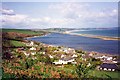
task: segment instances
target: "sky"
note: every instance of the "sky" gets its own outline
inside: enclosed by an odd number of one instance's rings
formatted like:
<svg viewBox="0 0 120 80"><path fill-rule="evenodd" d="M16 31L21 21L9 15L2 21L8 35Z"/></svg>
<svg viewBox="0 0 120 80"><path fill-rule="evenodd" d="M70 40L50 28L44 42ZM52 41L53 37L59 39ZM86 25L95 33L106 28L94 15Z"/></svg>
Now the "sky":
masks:
<svg viewBox="0 0 120 80"><path fill-rule="evenodd" d="M2 14L1 16L0 14L0 18L2 21L2 28L9 28L28 29L35 29L54 28L105 28L114 27L118 27L118 3L116 2L2 2L2 7L0 10L0 11Z"/></svg>

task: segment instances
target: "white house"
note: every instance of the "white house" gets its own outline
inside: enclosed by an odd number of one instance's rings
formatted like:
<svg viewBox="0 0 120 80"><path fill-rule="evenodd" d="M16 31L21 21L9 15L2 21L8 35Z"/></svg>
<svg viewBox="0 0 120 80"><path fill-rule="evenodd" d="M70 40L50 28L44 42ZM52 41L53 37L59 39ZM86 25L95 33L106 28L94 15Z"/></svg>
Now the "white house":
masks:
<svg viewBox="0 0 120 80"><path fill-rule="evenodd" d="M22 52L26 55L27 58L30 54L25 52L26 51Z"/></svg>
<svg viewBox="0 0 120 80"><path fill-rule="evenodd" d="M107 60L112 60L114 58L110 57L107 57Z"/></svg>
<svg viewBox="0 0 120 80"><path fill-rule="evenodd" d="M38 59L36 57L32 57L33 60Z"/></svg>
<svg viewBox="0 0 120 80"><path fill-rule="evenodd" d="M79 56L75 55L77 54L73 54L72 57L74 57L74 58Z"/></svg>
<svg viewBox="0 0 120 80"><path fill-rule="evenodd" d="M91 54L90 52L89 56L93 56L92 52Z"/></svg>
<svg viewBox="0 0 120 80"><path fill-rule="evenodd" d="M53 58L53 56L49 55L50 58Z"/></svg>
<svg viewBox="0 0 120 80"><path fill-rule="evenodd" d="M42 53L45 54L45 52Z"/></svg>
<svg viewBox="0 0 120 80"><path fill-rule="evenodd" d="M37 49L33 47L31 48L29 49L31 50L35 50Z"/></svg>
<svg viewBox="0 0 120 80"><path fill-rule="evenodd" d="M45 52L40 52L40 54L45 54Z"/></svg>
<svg viewBox="0 0 120 80"><path fill-rule="evenodd" d="M77 62L70 62L73 64L77 64Z"/></svg>
<svg viewBox="0 0 120 80"><path fill-rule="evenodd" d="M58 64L66 64L71 63L75 61L74 58L69 57L65 58L61 58L58 62L52 62L57 65Z"/></svg>
<svg viewBox="0 0 120 80"><path fill-rule="evenodd" d="M35 52L31 52L31 55L35 55L37 53Z"/></svg>
<svg viewBox="0 0 120 80"><path fill-rule="evenodd" d="M111 61L114 63L118 63L118 61Z"/></svg>
<svg viewBox="0 0 120 80"><path fill-rule="evenodd" d="M62 54L61 57L62 58L66 56Z"/></svg>
<svg viewBox="0 0 120 80"><path fill-rule="evenodd" d="M65 61L60 60L57 62L52 62L57 65L58 64L67 64L67 62Z"/></svg>
<svg viewBox="0 0 120 80"><path fill-rule="evenodd" d="M33 46L34 44L33 40L32 42L31 40L30 46Z"/></svg>
<svg viewBox="0 0 120 80"><path fill-rule="evenodd" d="M90 65L92 64L88 63L87 67L92 66Z"/></svg>

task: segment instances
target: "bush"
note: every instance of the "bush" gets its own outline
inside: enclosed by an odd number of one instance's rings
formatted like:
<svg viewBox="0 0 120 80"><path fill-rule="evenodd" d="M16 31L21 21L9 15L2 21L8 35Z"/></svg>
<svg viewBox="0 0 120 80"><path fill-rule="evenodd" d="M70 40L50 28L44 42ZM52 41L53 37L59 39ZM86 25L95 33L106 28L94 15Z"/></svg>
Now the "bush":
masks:
<svg viewBox="0 0 120 80"><path fill-rule="evenodd" d="M76 72L79 78L85 78L89 77L89 74L88 74L91 69L95 69L96 68L92 65L88 66L89 65L85 63L85 64L82 63L78 65L76 69Z"/></svg>

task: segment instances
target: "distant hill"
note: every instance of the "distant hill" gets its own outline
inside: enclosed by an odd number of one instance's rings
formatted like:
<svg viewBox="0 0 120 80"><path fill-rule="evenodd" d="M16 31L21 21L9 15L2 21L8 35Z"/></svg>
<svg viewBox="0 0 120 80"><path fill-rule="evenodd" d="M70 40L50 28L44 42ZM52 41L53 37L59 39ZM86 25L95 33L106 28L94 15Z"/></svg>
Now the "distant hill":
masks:
<svg viewBox="0 0 120 80"><path fill-rule="evenodd" d="M44 32L45 31L33 31L29 29L2 29L2 32L15 32L24 34L33 35L40 34Z"/></svg>

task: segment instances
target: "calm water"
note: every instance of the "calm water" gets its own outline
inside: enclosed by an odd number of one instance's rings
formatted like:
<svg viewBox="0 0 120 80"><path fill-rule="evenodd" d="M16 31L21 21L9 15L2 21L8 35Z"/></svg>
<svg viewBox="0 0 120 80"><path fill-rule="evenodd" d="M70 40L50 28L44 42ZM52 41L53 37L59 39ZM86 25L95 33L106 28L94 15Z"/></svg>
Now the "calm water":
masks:
<svg viewBox="0 0 120 80"><path fill-rule="evenodd" d="M118 37L118 30L116 29L111 29L113 30L110 29L106 30L90 30L78 31L72 33L85 34L89 34L96 35L107 36L114 37Z"/></svg>
<svg viewBox="0 0 120 80"><path fill-rule="evenodd" d="M118 41L106 40L97 39L85 37L71 35L65 34L54 33L50 34L46 36L31 38L28 39L31 40L41 42L48 44L56 45L60 46L64 46L73 48L78 49L82 49L86 51L94 51L106 53L113 54L118 54Z"/></svg>

